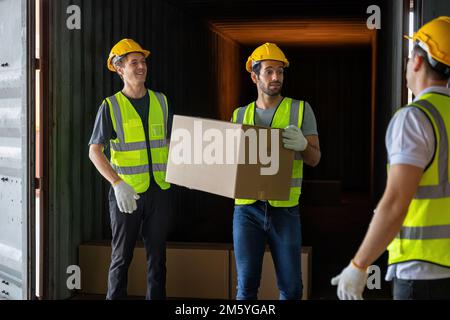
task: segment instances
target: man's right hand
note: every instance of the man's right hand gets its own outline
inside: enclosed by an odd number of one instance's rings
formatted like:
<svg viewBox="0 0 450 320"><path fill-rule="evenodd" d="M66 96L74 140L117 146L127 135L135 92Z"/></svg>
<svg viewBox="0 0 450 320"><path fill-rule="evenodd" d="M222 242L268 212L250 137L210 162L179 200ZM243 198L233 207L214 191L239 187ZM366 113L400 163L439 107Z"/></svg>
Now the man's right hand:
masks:
<svg viewBox="0 0 450 320"><path fill-rule="evenodd" d="M368 276L367 271L359 269L352 260L350 264L338 275L330 280L333 286L337 286L337 295L340 300L363 300L362 294L366 286Z"/></svg>
<svg viewBox="0 0 450 320"><path fill-rule="evenodd" d="M124 213L133 213L137 209L137 205L136 201L140 198L139 196L132 187L122 180L113 186L114 190L117 204L120 211Z"/></svg>

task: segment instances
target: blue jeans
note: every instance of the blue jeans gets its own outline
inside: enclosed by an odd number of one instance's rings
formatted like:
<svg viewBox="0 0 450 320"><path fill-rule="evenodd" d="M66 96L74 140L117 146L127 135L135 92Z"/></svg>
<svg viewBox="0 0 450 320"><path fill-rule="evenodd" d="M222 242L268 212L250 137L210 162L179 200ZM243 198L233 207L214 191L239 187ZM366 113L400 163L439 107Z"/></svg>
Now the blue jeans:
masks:
<svg viewBox="0 0 450 320"><path fill-rule="evenodd" d="M276 272L278 287L280 291L279 300L292 300L301 299L302 293L301 270L301 226L298 206L287 208L279 208L273 207L267 202L258 201L251 205L236 205L234 210L233 225L233 237L238 283L236 300L249 300L256 299L260 283L263 259L266 243L269 245Z"/></svg>

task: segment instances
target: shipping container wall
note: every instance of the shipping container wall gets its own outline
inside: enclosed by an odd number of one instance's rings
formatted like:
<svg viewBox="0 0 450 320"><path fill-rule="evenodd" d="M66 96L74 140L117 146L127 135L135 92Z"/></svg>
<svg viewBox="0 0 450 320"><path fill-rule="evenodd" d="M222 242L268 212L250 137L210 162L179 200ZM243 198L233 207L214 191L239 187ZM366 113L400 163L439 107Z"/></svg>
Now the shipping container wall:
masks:
<svg viewBox="0 0 450 320"><path fill-rule="evenodd" d="M242 47L236 41L229 38L222 34L211 26L210 33L210 50L212 59L211 69L213 78L212 82L214 85L215 107L218 111L218 119L228 121L231 119L233 110L239 106L241 93L243 88L242 83L241 84L245 58L242 54Z"/></svg>
<svg viewBox="0 0 450 320"><path fill-rule="evenodd" d="M50 155L49 251L51 263L49 273L50 295L54 298L65 298L74 293L66 289L67 267L77 263L77 248L84 241L110 238L107 193L109 188L88 159L88 143L92 130L96 113L103 99L121 89L121 82L118 76L107 70L106 61L111 47L122 38L133 38L152 52L149 62L148 87L166 94L171 108L177 114L229 120L233 109L256 98L255 89L243 67L252 48L244 47L212 29L207 19L225 14L245 17L245 12L254 16L260 14L254 8L255 1L231 1L230 7L227 1L184 1L180 4L174 1L68 0L52 1L50 45L50 110L51 114ZM373 1L380 4L382 12L382 29L378 31L375 123L376 131L375 174L377 199L384 187L385 174L384 133L393 108L401 103L398 82L402 75L401 62L401 6L389 1ZM175 186L170 190L173 194L173 212L169 241L231 242L231 228L233 200ZM334 219L312 219L313 210L305 227L316 234L316 238L305 238L305 243L314 247L315 252L323 252L314 275L324 278L320 265L327 265L330 276L339 261L325 253L348 240L356 243L350 231L357 229L360 239L371 214L370 209L358 212L348 212L349 218L358 222L352 225L338 219L339 227L333 227ZM351 99L354 104L370 105L368 94L370 79L363 83L361 79L369 76L370 53L366 47L350 55L353 65L345 63L345 52L338 64L332 64L333 57L322 58L316 55L314 62L288 76L298 79L304 72L320 75L327 71L326 62L336 70L347 66L353 68L347 80L344 76L337 81L359 82L357 100ZM293 15L347 17L354 14L360 19L366 16L364 4L355 9L350 2L338 6L332 1L322 1L322 5L314 6L308 1L286 1L286 8L278 11L278 17ZM308 99L314 107L325 109L318 111L320 130L330 136L332 132L323 123L332 107L330 103L332 91L328 87L325 94L318 89L320 80L313 87L303 79L298 81L300 86L297 93L294 82L288 83L286 95ZM69 30L67 22L73 15L68 8L73 5L81 9L81 29ZM356 172L349 181L349 186L359 188L367 186L367 175L362 176L360 182ZM354 142L360 146L359 153L352 161L367 161L367 146ZM311 58L312 54L299 49L294 59ZM324 160L323 177L314 172L310 177L323 179L330 168ZM343 93L340 100L344 108L352 93ZM357 76L355 66L359 61L365 66ZM346 259L353 248L346 248L341 257ZM331 146L323 157L334 158ZM271 8L274 4L264 0L265 9ZM333 232L326 237L321 236L325 229ZM328 239L333 238L344 240L330 244ZM368 117L364 108L357 116ZM363 172L364 164L359 162L359 172ZM340 133L347 136L350 127ZM298 5L298 11L288 10ZM356 125L354 131L362 129Z"/></svg>
<svg viewBox="0 0 450 320"><path fill-rule="evenodd" d="M28 223L27 219L28 191L28 152L27 147L28 143L27 90L27 20L26 1L6 0L0 2L0 70L0 281L0 300L7 299L21 299L26 298L27 278L27 238Z"/></svg>
<svg viewBox="0 0 450 320"><path fill-rule="evenodd" d="M152 52L149 62L148 86L167 95L170 107L177 113L217 117L217 112L210 100L207 45L208 30L201 22L193 22L175 7L162 1L81 0L75 1L52 1L50 45L50 80L51 86L50 107L53 120L50 139L50 207L49 218L50 268L49 272L50 295L55 298L63 298L72 294L66 289L67 267L77 263L77 247L83 241L108 238L109 224L106 199L109 188L88 159L88 145L96 113L103 99L122 89L119 77L106 69L106 61L110 50L115 43L124 38L133 38ZM68 29L67 21L75 17L72 9L74 5L81 9L81 29Z"/></svg>

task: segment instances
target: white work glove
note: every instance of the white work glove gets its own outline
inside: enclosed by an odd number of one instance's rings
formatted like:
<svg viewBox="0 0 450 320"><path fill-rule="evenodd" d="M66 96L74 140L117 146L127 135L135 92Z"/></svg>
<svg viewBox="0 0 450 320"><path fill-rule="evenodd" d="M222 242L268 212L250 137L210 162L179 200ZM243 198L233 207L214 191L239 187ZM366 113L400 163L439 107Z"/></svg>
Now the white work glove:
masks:
<svg viewBox="0 0 450 320"><path fill-rule="evenodd" d="M119 183L113 186L118 207L121 212L130 214L137 209L137 205L136 201L140 198L139 196L132 187L122 180Z"/></svg>
<svg viewBox="0 0 450 320"><path fill-rule="evenodd" d="M331 283L333 286L337 286L337 295L340 300L363 300L362 294L365 288L367 281L368 276L367 273L355 267L352 262L339 274L339 275L331 279Z"/></svg>
<svg viewBox="0 0 450 320"><path fill-rule="evenodd" d="M284 129L284 130L282 134L283 138L283 143L285 148L290 149L296 151L303 151L307 148L308 142L304 136L302 132L297 126L291 125Z"/></svg>

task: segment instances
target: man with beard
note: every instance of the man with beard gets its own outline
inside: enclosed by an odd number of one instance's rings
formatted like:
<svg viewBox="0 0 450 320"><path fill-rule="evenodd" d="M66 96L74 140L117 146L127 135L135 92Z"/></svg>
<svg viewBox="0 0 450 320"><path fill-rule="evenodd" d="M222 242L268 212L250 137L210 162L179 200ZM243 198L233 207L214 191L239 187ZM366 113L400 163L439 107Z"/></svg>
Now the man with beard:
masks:
<svg viewBox="0 0 450 320"><path fill-rule="evenodd" d="M284 69L288 67L289 63L284 54L277 45L270 43L265 43L254 51L248 59L246 66L246 70L251 73L251 79L256 85L258 96L257 100L246 106L238 108L234 111L232 121L238 123L263 126L283 129L283 139L284 147L295 151L289 201L277 201L273 200L259 201L252 199L236 199L233 220L233 238L238 280L237 299L242 300L256 299L260 283L262 264L266 243L269 245L274 263L281 300L287 300L301 299L302 293L301 270L301 229L298 205L303 174L303 163L315 167L319 162L321 155L315 117L309 103L282 96L281 91L284 78Z"/></svg>

